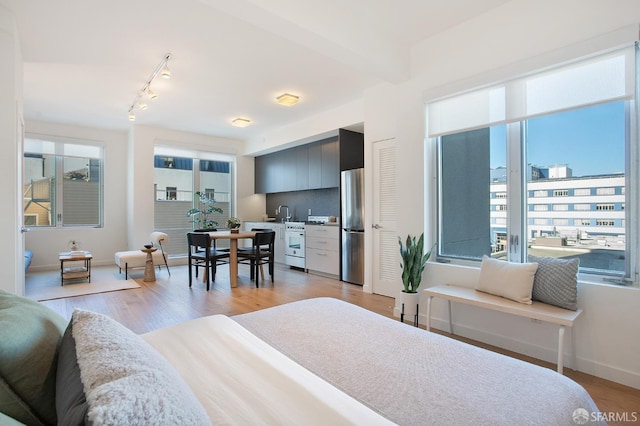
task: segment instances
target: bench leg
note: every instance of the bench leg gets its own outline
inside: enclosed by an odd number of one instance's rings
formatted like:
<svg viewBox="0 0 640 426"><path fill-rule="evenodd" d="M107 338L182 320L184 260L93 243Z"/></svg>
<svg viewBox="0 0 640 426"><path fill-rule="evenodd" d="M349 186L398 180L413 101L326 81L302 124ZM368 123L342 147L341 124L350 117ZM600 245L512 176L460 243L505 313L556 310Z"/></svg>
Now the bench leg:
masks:
<svg viewBox="0 0 640 426"><path fill-rule="evenodd" d="M558 348L558 352L557 371L558 373L563 374L563 352L565 327L561 326L559 327Z"/></svg>
<svg viewBox="0 0 640 426"><path fill-rule="evenodd" d="M433 296L428 296L427 300L427 304L426 321L425 326L427 331L430 331L431 308L431 304L433 297Z"/></svg>
<svg viewBox="0 0 640 426"><path fill-rule="evenodd" d="M449 333L452 334L453 334L452 312L452 309L451 300L448 300L448 315L449 329Z"/></svg>

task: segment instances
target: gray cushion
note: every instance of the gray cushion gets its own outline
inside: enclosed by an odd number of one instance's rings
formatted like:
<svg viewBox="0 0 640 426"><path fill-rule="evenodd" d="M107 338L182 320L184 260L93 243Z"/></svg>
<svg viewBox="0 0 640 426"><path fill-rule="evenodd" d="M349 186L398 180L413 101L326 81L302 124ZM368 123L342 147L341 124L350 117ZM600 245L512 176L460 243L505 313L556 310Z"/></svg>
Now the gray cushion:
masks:
<svg viewBox="0 0 640 426"><path fill-rule="evenodd" d="M75 353L88 408L86 412L86 420L87 424L140 425L209 425L210 421L204 409L188 386L167 360L158 352L138 336L120 324L105 315L76 309L72 316L72 335L75 342ZM76 421L83 416L81 398L77 398L77 385L71 385L76 391L76 396L66 404L77 405L79 412L72 414ZM66 352L60 351L60 357L65 356Z"/></svg>
<svg viewBox="0 0 640 426"><path fill-rule="evenodd" d="M67 324L66 320L47 307L36 302L4 291L0 291L0 411L25 424L56 424L55 393L55 383L57 356L57 348Z"/></svg>
<svg viewBox="0 0 640 426"><path fill-rule="evenodd" d="M71 426L78 425L84 425L88 408L82 382L81 383L80 369L77 361L75 341L72 334L73 322L70 322L64 334L58 353L58 360L56 386L56 407L59 425Z"/></svg>
<svg viewBox="0 0 640 426"><path fill-rule="evenodd" d="M571 310L577 310L577 275L579 264L579 258L570 259L566 259L528 255L529 262L537 262L539 265L535 275L532 292L532 299L538 301Z"/></svg>

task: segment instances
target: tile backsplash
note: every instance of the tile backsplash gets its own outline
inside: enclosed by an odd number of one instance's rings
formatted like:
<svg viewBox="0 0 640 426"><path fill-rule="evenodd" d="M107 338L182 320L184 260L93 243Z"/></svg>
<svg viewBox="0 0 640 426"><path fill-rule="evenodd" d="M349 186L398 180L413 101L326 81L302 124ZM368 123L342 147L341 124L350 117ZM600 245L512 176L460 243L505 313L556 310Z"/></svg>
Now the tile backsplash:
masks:
<svg viewBox="0 0 640 426"><path fill-rule="evenodd" d="M276 215L276 209L281 205L285 205L289 207L289 212L293 221L307 221L309 208L314 216L340 216L340 195L339 188L329 188L327 189L308 190L266 194L266 213L268 217L276 217L277 221L281 221L286 215L286 210L283 208L280 215Z"/></svg>

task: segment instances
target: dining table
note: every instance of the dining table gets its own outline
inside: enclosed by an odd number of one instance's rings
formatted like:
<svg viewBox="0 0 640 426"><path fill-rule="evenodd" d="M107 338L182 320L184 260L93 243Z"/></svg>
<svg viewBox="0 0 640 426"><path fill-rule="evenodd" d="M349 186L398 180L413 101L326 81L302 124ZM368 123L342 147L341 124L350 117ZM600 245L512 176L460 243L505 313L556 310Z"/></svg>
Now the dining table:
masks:
<svg viewBox="0 0 640 426"><path fill-rule="evenodd" d="M208 233L212 240L221 240L226 239L230 240L229 263L230 286L233 288L237 287L238 277L238 240L243 239L252 239L256 236L256 231L240 231L236 232L226 231L213 231Z"/></svg>

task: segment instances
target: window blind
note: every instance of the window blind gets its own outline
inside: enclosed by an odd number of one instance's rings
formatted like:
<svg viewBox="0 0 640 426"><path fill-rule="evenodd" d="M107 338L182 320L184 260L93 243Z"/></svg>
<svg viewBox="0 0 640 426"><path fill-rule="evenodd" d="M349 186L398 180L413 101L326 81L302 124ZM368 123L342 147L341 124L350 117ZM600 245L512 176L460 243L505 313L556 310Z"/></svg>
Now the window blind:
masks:
<svg viewBox="0 0 640 426"><path fill-rule="evenodd" d="M633 98L635 91L635 46L630 46L623 49L518 78L486 88L479 89L428 103L428 136L433 137L499 124L518 121L531 117L612 101Z"/></svg>

